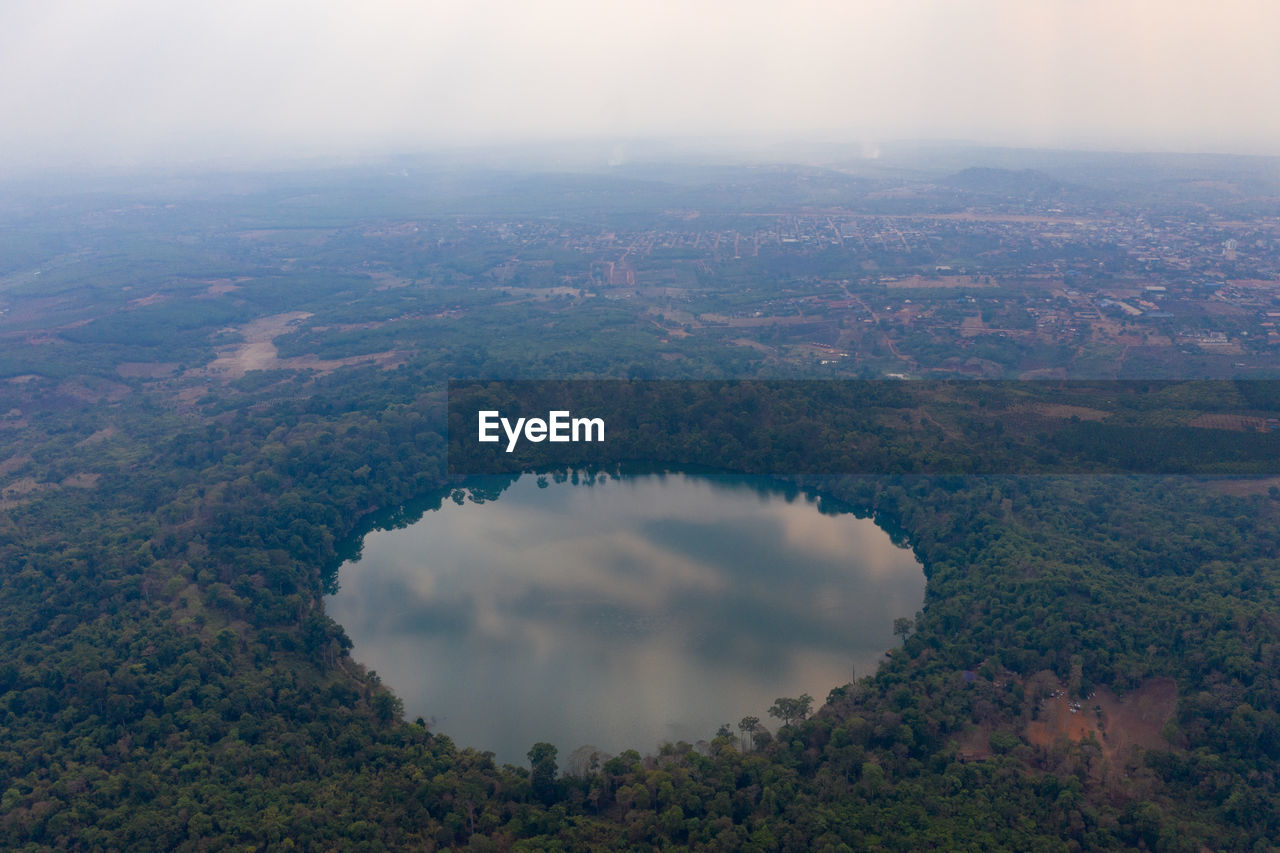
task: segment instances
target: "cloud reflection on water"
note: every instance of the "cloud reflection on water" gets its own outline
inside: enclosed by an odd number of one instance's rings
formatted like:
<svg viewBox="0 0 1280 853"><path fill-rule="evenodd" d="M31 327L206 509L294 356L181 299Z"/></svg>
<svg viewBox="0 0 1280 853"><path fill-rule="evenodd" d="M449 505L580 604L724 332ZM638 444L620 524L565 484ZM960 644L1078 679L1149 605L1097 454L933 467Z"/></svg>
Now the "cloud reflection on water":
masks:
<svg viewBox="0 0 1280 853"><path fill-rule="evenodd" d="M540 490L531 476L519 479L496 501L458 506L449 501L410 527L366 536L361 561L341 568L341 591L325 605L355 642L354 657L376 670L404 698L408 714L440 720L439 729L467 745L495 750L500 760L520 762L532 742L552 739L566 754L586 742L613 752L629 746L650 750L662 740L708 738L719 724L764 711L776 696L809 692L820 700L830 687L847 682L853 665L865 673L892 643L892 618L916 613L923 599L924 576L910 551L897 547L869 520L820 513L812 501L714 478L668 475L613 479L589 487L554 483Z"/></svg>

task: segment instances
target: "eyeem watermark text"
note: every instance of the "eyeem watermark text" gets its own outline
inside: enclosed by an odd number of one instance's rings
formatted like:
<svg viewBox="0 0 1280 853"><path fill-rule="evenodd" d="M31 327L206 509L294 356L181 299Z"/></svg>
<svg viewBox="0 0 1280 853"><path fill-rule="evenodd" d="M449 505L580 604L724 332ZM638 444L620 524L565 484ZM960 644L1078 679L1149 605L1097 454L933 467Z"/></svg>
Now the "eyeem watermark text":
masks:
<svg viewBox="0 0 1280 853"><path fill-rule="evenodd" d="M500 441L499 428L505 433L507 440L506 452L512 452L521 438L536 443L546 440L555 443L582 442L603 442L605 426L603 418L573 418L568 410L554 410L549 412L547 418L517 418L513 424L509 419L501 416L498 410L484 410L478 412L478 441L485 443L495 443Z"/></svg>

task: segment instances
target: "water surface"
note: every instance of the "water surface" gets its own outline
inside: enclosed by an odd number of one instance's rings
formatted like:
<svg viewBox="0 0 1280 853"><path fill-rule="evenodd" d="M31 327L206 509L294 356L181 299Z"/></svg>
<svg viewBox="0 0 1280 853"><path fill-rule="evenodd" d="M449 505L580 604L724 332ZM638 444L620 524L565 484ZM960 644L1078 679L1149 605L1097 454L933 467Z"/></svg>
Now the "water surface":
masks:
<svg viewBox="0 0 1280 853"><path fill-rule="evenodd" d="M373 532L364 538L361 558L340 567L340 592L326 599L326 609L354 641L353 657L376 672L404 701L408 718L422 716L461 745L494 751L499 762L524 763L529 746L544 739L559 746L562 763L575 748L588 744L614 754L628 747L651 752L663 741L710 739L719 725L753 715L775 728L766 711L776 697L810 693L820 704L832 687L849 682L853 669L868 675L893 642L892 619L915 614L923 602L924 578L918 561L870 520L821 511L813 498L783 494L760 480L673 475L606 478L584 486L525 475L493 501L459 504L449 501L405 529Z"/></svg>

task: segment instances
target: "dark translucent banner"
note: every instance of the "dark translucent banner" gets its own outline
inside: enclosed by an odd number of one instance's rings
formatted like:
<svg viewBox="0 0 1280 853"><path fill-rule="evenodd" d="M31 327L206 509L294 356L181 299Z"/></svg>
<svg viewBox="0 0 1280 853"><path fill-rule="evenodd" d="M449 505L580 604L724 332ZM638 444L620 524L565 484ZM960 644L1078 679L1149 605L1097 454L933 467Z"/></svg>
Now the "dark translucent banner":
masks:
<svg viewBox="0 0 1280 853"><path fill-rule="evenodd" d="M919 381L873 380L811 381L682 381L570 380L566 381L454 381L449 384L449 470L456 475L512 473L560 467L670 464L699 466L757 474L993 474L1144 473L1223 475L1280 475L1280 380L1112 381Z"/></svg>

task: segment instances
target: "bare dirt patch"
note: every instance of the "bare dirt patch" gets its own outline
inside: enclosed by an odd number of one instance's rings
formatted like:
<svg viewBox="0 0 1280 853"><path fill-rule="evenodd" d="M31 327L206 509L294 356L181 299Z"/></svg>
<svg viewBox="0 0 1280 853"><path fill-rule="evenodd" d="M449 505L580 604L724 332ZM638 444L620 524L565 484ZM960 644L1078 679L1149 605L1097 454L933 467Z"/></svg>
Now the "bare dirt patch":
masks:
<svg viewBox="0 0 1280 853"><path fill-rule="evenodd" d="M300 356L276 360L272 367L281 369L314 370L321 373L328 373L343 367L372 363L385 370L393 369L407 362L409 353L395 350L334 359L321 359L312 355Z"/></svg>
<svg viewBox="0 0 1280 853"><path fill-rule="evenodd" d="M754 328L778 325L788 326L814 323L814 317L808 317L793 315L786 316L768 316L744 318L728 318L728 326L736 328ZM712 315L702 315L699 319L704 319Z"/></svg>
<svg viewBox="0 0 1280 853"><path fill-rule="evenodd" d="M1277 423L1276 419L1269 419L1261 417L1223 413L1205 413L1188 422L1189 426L1204 428L1245 432L1252 431L1268 431Z"/></svg>
<svg viewBox="0 0 1280 853"><path fill-rule="evenodd" d="M274 339L288 332L300 321L312 315L306 312L290 312L257 319L238 330L244 339L242 343L219 348L216 359L203 369L191 371L187 375L213 377L228 381L240 378L250 371L279 369L286 370L311 370L325 374L347 366L372 363L384 369L392 369L406 362L409 353L396 350L365 354L337 359L322 359L313 355L280 358ZM183 401L193 403L194 397Z"/></svg>
<svg viewBox="0 0 1280 853"><path fill-rule="evenodd" d="M98 443L112 437L118 433L118 431L115 426L107 426L95 432L86 438L76 443L75 447L80 448Z"/></svg>
<svg viewBox="0 0 1280 853"><path fill-rule="evenodd" d="M1102 421L1108 416L1108 412L1081 406L1076 406L1064 404L1036 403L1027 407L1027 409L1045 417L1057 419L1068 419L1075 417L1083 421Z"/></svg>
<svg viewBox="0 0 1280 853"><path fill-rule="evenodd" d="M1020 380L1027 380L1066 379L1068 375L1067 369L1060 367L1054 368L1041 368L1025 371L1018 375Z"/></svg>
<svg viewBox="0 0 1280 853"><path fill-rule="evenodd" d="M1026 741L1045 748L1062 738L1076 743L1092 738L1098 742L1106 756L1113 759L1121 757L1133 748L1160 749L1168 746L1162 734L1164 726L1176 709L1177 697L1176 682L1167 678L1150 679L1137 689L1121 698L1106 688L1100 688L1088 699L1072 700L1061 686L1050 696L1040 702L1035 719L1028 722L1025 733Z"/></svg>
<svg viewBox="0 0 1280 853"><path fill-rule="evenodd" d="M1151 749L1164 748L1168 745L1163 736L1163 728L1175 711L1177 702L1177 686L1172 678L1149 679L1137 690L1118 700L1108 691L1098 691L1103 697L1103 720L1107 727L1106 744L1112 745L1116 753L1133 746Z"/></svg>
<svg viewBox="0 0 1280 853"><path fill-rule="evenodd" d="M230 280L223 279L211 281L205 290L205 294L212 296L220 296L240 289L239 285Z"/></svg>
<svg viewBox="0 0 1280 853"><path fill-rule="evenodd" d="M1027 724L1025 736L1030 743L1043 747L1050 747L1059 737L1074 742L1080 742L1092 737L1101 743L1104 735L1099 723L1101 718L1087 702L1097 702L1096 698L1077 703L1067 697L1065 691L1061 689L1040 704L1037 718Z"/></svg>
<svg viewBox="0 0 1280 853"><path fill-rule="evenodd" d="M77 473L64 478L59 484L65 487L80 488L92 488L96 486L99 480L101 475L96 473Z"/></svg>
<svg viewBox="0 0 1280 853"><path fill-rule="evenodd" d="M1093 340L1103 342L1114 342L1119 338L1128 336L1122 335L1123 326L1114 319L1108 316L1102 316L1095 319L1090 320Z"/></svg>
<svg viewBox="0 0 1280 853"><path fill-rule="evenodd" d="M935 278L931 278L919 275L914 275L896 280L882 282L887 289L905 289L909 288L922 289L953 288L986 288L996 286L990 279L980 282L967 275L940 276Z"/></svg>
<svg viewBox="0 0 1280 853"><path fill-rule="evenodd" d="M0 495L5 501L23 497L33 493L54 487L52 483L38 483L33 477L24 477L16 480L4 488Z"/></svg>
<svg viewBox="0 0 1280 853"><path fill-rule="evenodd" d="M232 357L232 365L226 371L242 376L249 371L266 369L271 366L277 361L278 350L272 341L268 341L245 343L235 351Z"/></svg>
<svg viewBox="0 0 1280 853"><path fill-rule="evenodd" d="M244 339L243 343L222 348L218 352L217 358L204 369L205 373L231 379L239 378L249 371L271 368L277 359L277 349L273 342L275 338L287 333L292 326L312 315L307 312L288 312L256 319L238 330Z"/></svg>
<svg viewBox="0 0 1280 853"><path fill-rule="evenodd" d="M690 337L691 333L678 328L659 327L672 338L680 339Z"/></svg>
<svg viewBox="0 0 1280 853"><path fill-rule="evenodd" d="M5 476L18 470L31 461L30 455L14 455L0 462L0 476Z"/></svg>
<svg viewBox="0 0 1280 853"><path fill-rule="evenodd" d="M189 407L209 393L209 389L199 386L194 386L182 389L177 394L177 400L180 408Z"/></svg>

